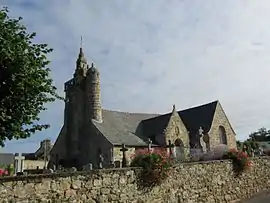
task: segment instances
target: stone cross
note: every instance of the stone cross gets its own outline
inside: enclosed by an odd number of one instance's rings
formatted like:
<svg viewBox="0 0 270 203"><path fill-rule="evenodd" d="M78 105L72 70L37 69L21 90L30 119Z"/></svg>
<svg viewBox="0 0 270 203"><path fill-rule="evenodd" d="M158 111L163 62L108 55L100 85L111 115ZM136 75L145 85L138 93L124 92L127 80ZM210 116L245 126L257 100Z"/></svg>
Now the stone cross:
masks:
<svg viewBox="0 0 270 203"><path fill-rule="evenodd" d="M93 170L93 168L92 163L89 163L85 165L84 164L83 169L85 171L89 171Z"/></svg>
<svg viewBox="0 0 270 203"><path fill-rule="evenodd" d="M101 152L99 155L99 169L102 169L103 167L104 158Z"/></svg>
<svg viewBox="0 0 270 203"><path fill-rule="evenodd" d="M204 131L201 126L198 131L199 135L202 136Z"/></svg>
<svg viewBox="0 0 270 203"><path fill-rule="evenodd" d="M111 148L110 151L110 167L114 167L114 155L113 148Z"/></svg>
<svg viewBox="0 0 270 203"><path fill-rule="evenodd" d="M152 141L149 137L148 139L148 152L151 152L152 142Z"/></svg>
<svg viewBox="0 0 270 203"><path fill-rule="evenodd" d="M14 160L15 158L15 173L22 172L23 172L23 168L25 157L20 154L22 153L17 154L19 155L15 155Z"/></svg>
<svg viewBox="0 0 270 203"><path fill-rule="evenodd" d="M123 155L122 162L122 167L126 167L127 166L127 162L126 151L128 151L128 150L125 146L125 144L122 144L122 148L119 150L122 151Z"/></svg>

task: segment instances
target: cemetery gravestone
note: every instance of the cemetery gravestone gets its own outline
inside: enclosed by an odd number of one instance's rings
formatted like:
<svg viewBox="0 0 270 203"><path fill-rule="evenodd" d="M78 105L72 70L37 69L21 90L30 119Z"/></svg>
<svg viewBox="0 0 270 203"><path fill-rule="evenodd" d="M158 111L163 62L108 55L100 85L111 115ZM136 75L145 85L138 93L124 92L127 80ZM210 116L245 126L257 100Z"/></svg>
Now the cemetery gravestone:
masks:
<svg viewBox="0 0 270 203"><path fill-rule="evenodd" d="M93 170L93 166L92 163L89 163L85 165L84 164L83 169L85 171L89 171Z"/></svg>
<svg viewBox="0 0 270 203"><path fill-rule="evenodd" d="M99 169L102 169L103 167L104 158L102 154L100 152L99 157Z"/></svg>
<svg viewBox="0 0 270 203"><path fill-rule="evenodd" d="M20 153L14 156L16 157L14 157L15 163L14 162L15 169L15 174L22 173L23 173L24 168L22 167L24 167L24 163L25 157L21 155L21 153Z"/></svg>
<svg viewBox="0 0 270 203"><path fill-rule="evenodd" d="M121 167L121 162L119 161L115 161L114 164L115 164L115 168L121 168L122 166Z"/></svg>
<svg viewBox="0 0 270 203"><path fill-rule="evenodd" d="M126 151L128 151L128 150L125 146L125 144L122 144L122 149L119 151L122 151L123 155L122 162L122 167L127 167L127 162Z"/></svg>
<svg viewBox="0 0 270 203"><path fill-rule="evenodd" d="M152 141L149 137L148 142L148 152L151 152L152 148Z"/></svg>

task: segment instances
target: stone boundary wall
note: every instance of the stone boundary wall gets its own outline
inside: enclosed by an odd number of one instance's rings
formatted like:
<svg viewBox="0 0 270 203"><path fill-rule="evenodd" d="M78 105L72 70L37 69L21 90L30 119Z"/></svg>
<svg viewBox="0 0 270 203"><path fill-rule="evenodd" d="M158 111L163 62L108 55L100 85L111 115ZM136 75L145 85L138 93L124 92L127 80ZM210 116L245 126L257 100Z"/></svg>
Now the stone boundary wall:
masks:
<svg viewBox="0 0 270 203"><path fill-rule="evenodd" d="M82 172L40 175L36 175L7 177L0 178L0 202L74 202L101 203L109 202L114 203L120 202L131 203L177 203L181 202L188 203L212 203L235 202L252 196L257 193L269 190L270 186L270 158L266 157L253 159L253 167L248 171L237 177L235 175L232 169L232 163L228 160L179 164L173 168L172 176L167 179L161 186L154 187L151 191L144 191L139 189L136 183L136 173L142 169L137 168L92 170L91 172Z"/></svg>

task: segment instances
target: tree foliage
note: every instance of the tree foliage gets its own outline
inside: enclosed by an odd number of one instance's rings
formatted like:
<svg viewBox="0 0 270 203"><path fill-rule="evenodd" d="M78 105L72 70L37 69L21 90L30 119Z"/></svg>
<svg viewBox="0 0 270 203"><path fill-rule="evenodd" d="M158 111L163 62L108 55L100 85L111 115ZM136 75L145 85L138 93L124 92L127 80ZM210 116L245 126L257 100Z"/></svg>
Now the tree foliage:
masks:
<svg viewBox="0 0 270 203"><path fill-rule="evenodd" d="M50 63L46 56L46 55L53 51L45 44L36 44L32 42L36 34L34 33L28 33L26 28L21 22L22 18L21 17L14 19L8 16L9 12L7 8L0 9L0 145L4 147L4 141L14 139L26 138L37 131L40 131L49 127L49 124L40 124L38 121L40 120L39 113L45 110L44 104L55 101L57 98L61 99L56 92L56 87L52 85L52 80L50 76L50 69L46 66Z"/></svg>
<svg viewBox="0 0 270 203"><path fill-rule="evenodd" d="M261 128L255 132L251 133L249 136L249 140L253 140L262 142L263 141L270 141L270 130L267 130L267 129L263 127L264 128Z"/></svg>

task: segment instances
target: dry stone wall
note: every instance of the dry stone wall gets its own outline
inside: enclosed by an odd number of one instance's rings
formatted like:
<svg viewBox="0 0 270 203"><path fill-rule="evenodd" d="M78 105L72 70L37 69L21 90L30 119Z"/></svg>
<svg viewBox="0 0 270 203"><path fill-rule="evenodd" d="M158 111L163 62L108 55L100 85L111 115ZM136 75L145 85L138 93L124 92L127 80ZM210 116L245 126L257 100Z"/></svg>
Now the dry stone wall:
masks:
<svg viewBox="0 0 270 203"><path fill-rule="evenodd" d="M150 191L141 191L136 183L136 174L141 169L133 169L129 168L125 169L109 170L96 170L88 173L83 172L43 175L30 176L26 177L6 177L0 179L0 196L1 202L77 202L100 203L110 202L113 203L123 202L128 203L177 203L181 202L188 203L212 203L235 202L241 199L246 198L270 188L270 158L253 159L253 167L247 172L236 178L232 170L232 165L230 161L220 161L197 163L193 163L177 165L173 170L172 176L167 179L162 185L154 188Z"/></svg>

